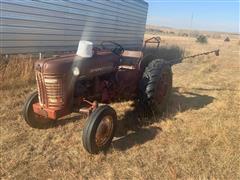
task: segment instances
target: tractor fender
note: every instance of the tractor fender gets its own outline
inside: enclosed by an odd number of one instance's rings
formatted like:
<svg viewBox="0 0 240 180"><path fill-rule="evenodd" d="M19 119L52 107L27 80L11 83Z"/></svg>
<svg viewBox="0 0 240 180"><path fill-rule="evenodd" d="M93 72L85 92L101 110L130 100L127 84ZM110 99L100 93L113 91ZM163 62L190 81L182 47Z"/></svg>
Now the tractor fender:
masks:
<svg viewBox="0 0 240 180"><path fill-rule="evenodd" d="M150 63L155 59L156 59L156 56L152 54L147 54L149 55L144 56L140 62L139 63L139 68L142 73L143 73L145 69L148 65Z"/></svg>

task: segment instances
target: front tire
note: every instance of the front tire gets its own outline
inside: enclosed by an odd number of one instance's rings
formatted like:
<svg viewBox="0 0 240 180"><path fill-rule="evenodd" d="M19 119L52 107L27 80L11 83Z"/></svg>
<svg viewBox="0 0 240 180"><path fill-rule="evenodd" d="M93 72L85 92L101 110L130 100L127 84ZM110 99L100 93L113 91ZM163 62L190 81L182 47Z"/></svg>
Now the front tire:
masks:
<svg viewBox="0 0 240 180"><path fill-rule="evenodd" d="M100 152L101 151L105 151L109 148L111 143L114 136L115 130L116 129L117 117L116 113L114 109L107 105L103 105L94 110L90 115L84 127L82 139L84 148L90 153L92 154L96 154Z"/></svg>
<svg viewBox="0 0 240 180"><path fill-rule="evenodd" d="M52 125L53 122L54 121L47 118L41 117L41 116L36 114L33 110L33 105L34 103L38 103L38 93L39 92L35 91L28 96L25 102L23 109L23 117L27 124L33 128L36 128L41 129L46 128Z"/></svg>
<svg viewBox="0 0 240 180"><path fill-rule="evenodd" d="M170 97L172 89L172 73L171 66L162 59L156 59L149 63L147 67L145 69L142 78L140 82L140 91L139 95L140 103L144 108L146 110L151 110L151 112L156 112L160 114L162 114L166 109L167 103Z"/></svg>

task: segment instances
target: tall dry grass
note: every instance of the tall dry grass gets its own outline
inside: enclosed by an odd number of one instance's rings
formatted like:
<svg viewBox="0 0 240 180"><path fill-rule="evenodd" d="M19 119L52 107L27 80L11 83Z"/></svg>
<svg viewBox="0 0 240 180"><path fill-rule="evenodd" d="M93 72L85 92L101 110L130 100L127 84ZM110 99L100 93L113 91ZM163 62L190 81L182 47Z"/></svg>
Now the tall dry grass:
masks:
<svg viewBox="0 0 240 180"><path fill-rule="evenodd" d="M152 55L156 58L161 59L165 59L163 60L168 61L177 60L175 61L179 63L181 62L180 60L184 55L184 50L180 47L176 45L162 45L158 48L154 47L148 47L145 49L143 51L144 56Z"/></svg>
<svg viewBox="0 0 240 180"><path fill-rule="evenodd" d="M3 56L2 55L0 62L0 76L1 88L6 88L15 87L21 84L26 84L33 83L35 78L34 73L34 62L38 59L32 55L11 55L7 57Z"/></svg>
<svg viewBox="0 0 240 180"><path fill-rule="evenodd" d="M193 54L221 47L220 56L216 57L212 55L185 60L181 63L173 66L173 91L165 117L143 118L138 116L131 101L111 104L117 111L119 123L117 134L109 151L95 156L86 153L82 145L81 134L85 119L76 113L64 118L55 127L44 130L38 130L30 128L21 117L21 109L27 94L34 89L35 85L26 83L18 88L8 88L0 89L0 129L1 135L0 148L0 175L2 179L126 179L240 179L240 125L239 121L240 117L240 63L238 39L231 38L231 42L225 43L221 40L209 38L208 44L204 45L196 43L194 38L171 36L163 36L164 46L170 46L174 44L182 48L186 54ZM15 80L14 85L20 79L13 76L8 76ZM26 73L15 73L19 75ZM6 84L9 79L5 79Z"/></svg>

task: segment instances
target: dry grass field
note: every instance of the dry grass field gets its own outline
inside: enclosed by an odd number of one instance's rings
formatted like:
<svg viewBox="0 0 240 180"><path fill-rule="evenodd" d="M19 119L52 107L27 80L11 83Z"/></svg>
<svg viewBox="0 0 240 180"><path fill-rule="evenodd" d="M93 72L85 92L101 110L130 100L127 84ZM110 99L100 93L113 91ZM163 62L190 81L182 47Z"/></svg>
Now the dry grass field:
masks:
<svg viewBox="0 0 240 180"><path fill-rule="evenodd" d="M177 45L185 50L185 55L203 52L217 48L221 49L219 57L212 55L185 60L181 63L173 66L173 90L166 114L162 117L156 116L150 119L143 118L140 122L131 102L116 103L111 105L117 110L119 118L119 128L111 148L106 154L90 155L83 149L81 137L84 120L81 116L73 114L58 122L55 127L43 130L32 129L24 121L21 116L21 109L27 94L36 88L33 80L32 65L33 57L27 56L17 56L7 65L2 64L0 79L0 101L1 139L0 143L1 179L136 179L240 179L240 51L239 39L233 39L229 42L225 42L221 39L209 39L208 44L197 44L194 38L173 36L162 36L163 45Z"/></svg>

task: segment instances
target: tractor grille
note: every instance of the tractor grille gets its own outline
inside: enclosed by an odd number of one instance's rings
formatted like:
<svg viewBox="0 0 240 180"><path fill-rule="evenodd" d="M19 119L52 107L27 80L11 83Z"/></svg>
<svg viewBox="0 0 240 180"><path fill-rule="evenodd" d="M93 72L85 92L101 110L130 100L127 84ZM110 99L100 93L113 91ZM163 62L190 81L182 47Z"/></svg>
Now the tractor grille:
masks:
<svg viewBox="0 0 240 180"><path fill-rule="evenodd" d="M64 102L63 83L63 75L41 74L43 73L37 72L36 75L37 84L38 90L39 102L41 106L52 108L60 108L64 106Z"/></svg>

